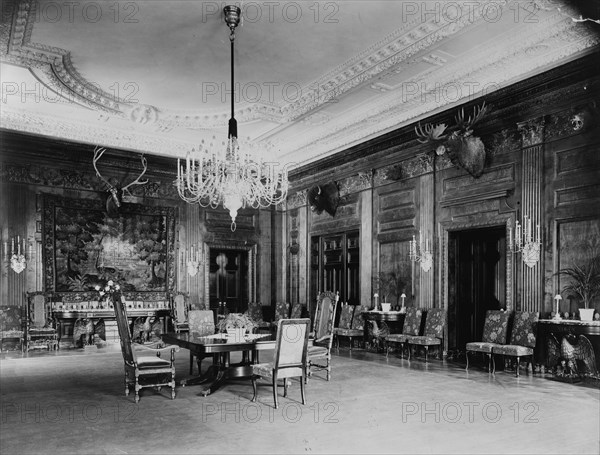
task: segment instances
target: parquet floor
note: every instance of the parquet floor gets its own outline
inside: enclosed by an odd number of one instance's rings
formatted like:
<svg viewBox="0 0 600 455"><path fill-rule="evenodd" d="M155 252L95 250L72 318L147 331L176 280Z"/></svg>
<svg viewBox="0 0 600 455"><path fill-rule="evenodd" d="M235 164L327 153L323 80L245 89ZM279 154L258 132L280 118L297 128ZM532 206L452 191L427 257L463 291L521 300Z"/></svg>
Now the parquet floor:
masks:
<svg viewBox="0 0 600 455"><path fill-rule="evenodd" d="M340 350L333 360L333 377L329 383L317 374L308 383L306 406L300 404L299 383L293 383L288 398L280 397L280 409L274 410L270 386L260 386L258 404L251 403L252 389L250 380L235 381L208 397L201 397L195 387L178 388L177 399L169 400L167 391L142 390L140 402L136 405L132 395L124 397L122 357L118 350L98 351L83 356L80 352L32 353L25 357L4 355L0 362L1 411L0 454L8 454L241 453L460 453L579 454L600 452L600 387L560 383L538 376L522 376L518 379L508 372L498 372L492 376L477 365L466 372L461 364L431 360L427 365L420 359L406 360L358 350ZM188 352L182 349L177 356L178 379L185 378L188 372Z"/></svg>

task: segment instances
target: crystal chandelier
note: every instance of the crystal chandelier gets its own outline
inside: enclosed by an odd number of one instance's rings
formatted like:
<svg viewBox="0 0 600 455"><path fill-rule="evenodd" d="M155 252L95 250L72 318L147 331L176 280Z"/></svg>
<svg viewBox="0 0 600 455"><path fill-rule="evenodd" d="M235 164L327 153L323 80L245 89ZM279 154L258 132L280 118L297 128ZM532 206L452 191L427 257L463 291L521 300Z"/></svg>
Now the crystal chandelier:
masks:
<svg viewBox="0 0 600 455"><path fill-rule="evenodd" d="M279 204L286 200L288 187L287 165L279 168L278 163L264 162L257 157L249 143L239 143L237 133L237 122L234 116L234 50L235 30L241 20L241 11L239 7L232 5L224 7L224 19L230 30L231 60L231 117L229 121L227 143L223 143L221 148L216 148L211 144L206 147L203 141L198 151L193 150L188 153L184 164L178 159L177 179L175 183L181 198L188 203L198 203L203 207L217 208L220 204L228 210L232 221L230 230L235 231L237 213L239 209L249 207L256 208Z"/></svg>

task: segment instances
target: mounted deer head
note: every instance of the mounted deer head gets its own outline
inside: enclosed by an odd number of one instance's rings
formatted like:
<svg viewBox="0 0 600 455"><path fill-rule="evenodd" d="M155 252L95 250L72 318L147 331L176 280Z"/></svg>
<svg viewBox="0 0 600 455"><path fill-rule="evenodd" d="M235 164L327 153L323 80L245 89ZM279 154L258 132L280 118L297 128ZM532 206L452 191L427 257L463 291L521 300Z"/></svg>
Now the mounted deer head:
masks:
<svg viewBox="0 0 600 455"><path fill-rule="evenodd" d="M106 184L109 195L106 201L106 209L109 216L113 216L117 215L123 201L129 198L129 199L134 197L128 189L134 185L143 185L149 182L148 180L140 181L141 177L147 172L147 161L143 154L141 160L143 167L141 174L132 182L121 188L113 185L101 175L97 167L97 163L106 151L105 148L96 147L94 151L93 165L97 176Z"/></svg>
<svg viewBox="0 0 600 455"><path fill-rule="evenodd" d="M464 108L462 108L455 118L455 126L449 127L444 123L435 125L428 124L423 127L419 124L414 128L417 135L417 140L421 143L433 142L438 144L435 153L442 156L447 151L452 162L463 168L474 177L477 178L481 176L483 172L485 161L485 146L479 137L473 136L473 126L480 121L487 111L487 107L484 102L481 106L474 107L472 117L471 115L465 120Z"/></svg>
<svg viewBox="0 0 600 455"><path fill-rule="evenodd" d="M311 211L315 212L319 214L324 210L332 216L334 216L339 202L339 193L337 184L334 182L330 182L324 185L318 185L311 188L308 192L308 199Z"/></svg>

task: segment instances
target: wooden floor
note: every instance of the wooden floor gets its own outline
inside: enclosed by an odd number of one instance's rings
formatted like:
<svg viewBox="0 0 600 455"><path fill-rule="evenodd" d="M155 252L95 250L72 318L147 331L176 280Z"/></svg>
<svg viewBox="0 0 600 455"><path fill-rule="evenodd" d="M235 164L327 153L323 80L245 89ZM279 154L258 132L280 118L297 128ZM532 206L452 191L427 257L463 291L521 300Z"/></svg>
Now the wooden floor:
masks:
<svg viewBox="0 0 600 455"><path fill-rule="evenodd" d="M333 360L333 375L330 383L317 375L307 385L307 406L300 405L299 383L293 382L288 398L280 398L280 409L274 410L270 388L266 384L259 388L258 404L251 403L252 387L249 380L236 381L208 397L201 397L195 387L178 388L177 399L169 400L167 391L142 390L140 402L136 405L132 395L124 396L122 357L118 350L94 350L84 356L81 351L35 352L25 357L6 355L0 360L1 419L0 454L25 454L86 453L92 454L157 453L464 453L577 454L600 452L600 390L596 383L576 385L561 383L539 376L522 376L518 379L508 371L491 375L478 365L466 372L462 364L436 360L425 364L422 359L405 360L360 350L340 350ZM178 380L188 376L188 351L180 350L177 359Z"/></svg>

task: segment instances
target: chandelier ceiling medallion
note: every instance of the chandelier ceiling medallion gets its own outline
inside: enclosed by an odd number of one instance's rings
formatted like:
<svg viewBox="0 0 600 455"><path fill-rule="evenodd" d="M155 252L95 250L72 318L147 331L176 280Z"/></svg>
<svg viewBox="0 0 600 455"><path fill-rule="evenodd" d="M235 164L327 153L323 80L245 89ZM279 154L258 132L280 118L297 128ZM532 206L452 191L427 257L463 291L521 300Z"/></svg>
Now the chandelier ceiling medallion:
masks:
<svg viewBox="0 0 600 455"><path fill-rule="evenodd" d="M175 183L181 198L188 203L198 203L203 207L217 208L220 203L228 210L232 221L230 230L235 231L237 213L239 209L249 207L256 208L279 204L286 200L288 188L288 164L281 167L276 162L263 162L256 154L256 148L248 142L238 141L237 122L234 116L234 52L235 30L241 19L241 10L236 5L224 6L224 20L230 30L231 60L231 117L229 121L227 143L223 142L221 147L214 147L212 143L207 146L202 141L197 152L193 150L187 154L185 165L178 159L177 179Z"/></svg>

